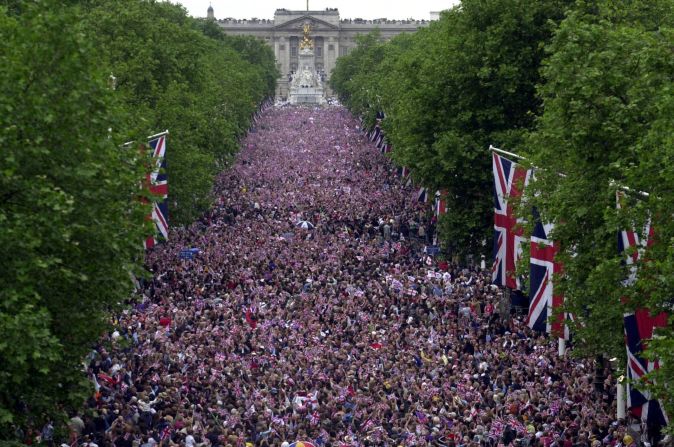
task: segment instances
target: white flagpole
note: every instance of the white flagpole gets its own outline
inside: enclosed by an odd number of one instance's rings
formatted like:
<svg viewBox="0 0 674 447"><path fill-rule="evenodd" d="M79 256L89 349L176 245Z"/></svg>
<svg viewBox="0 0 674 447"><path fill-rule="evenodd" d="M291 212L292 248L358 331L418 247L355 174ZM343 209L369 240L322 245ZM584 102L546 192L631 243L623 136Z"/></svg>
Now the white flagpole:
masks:
<svg viewBox="0 0 674 447"><path fill-rule="evenodd" d="M514 153L503 150L492 145L490 145L488 150L500 153L511 157L523 160L526 160L526 158Z"/></svg>
<svg viewBox="0 0 674 447"><path fill-rule="evenodd" d="M169 130L165 130L165 131L158 133L154 135L148 136L147 139L149 140L165 135L169 134Z"/></svg>
<svg viewBox="0 0 674 447"><path fill-rule="evenodd" d="M558 340L558 353L559 357L563 357L565 354L565 339L562 337L561 336Z"/></svg>
<svg viewBox="0 0 674 447"><path fill-rule="evenodd" d="M617 420L623 419L624 420L626 416L625 388L623 381L624 377L620 376L617 381L617 400L616 398L617 404Z"/></svg>

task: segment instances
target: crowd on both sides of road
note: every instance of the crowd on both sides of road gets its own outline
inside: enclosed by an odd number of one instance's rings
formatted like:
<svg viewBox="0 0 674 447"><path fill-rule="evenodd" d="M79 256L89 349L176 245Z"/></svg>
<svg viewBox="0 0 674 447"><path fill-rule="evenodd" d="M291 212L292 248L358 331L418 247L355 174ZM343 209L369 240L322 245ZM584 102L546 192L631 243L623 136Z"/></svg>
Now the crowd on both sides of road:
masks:
<svg viewBox="0 0 674 447"><path fill-rule="evenodd" d="M614 379L607 370L605 383L596 383L593 363L558 356L555 341L528 330L521 317L512 318L499 306L501 293L486 272L427 259L410 242L411 228L429 228L424 206L415 202L412 191L395 178L395 168L368 142L357 121L342 107L283 107L267 109L245 141L235 165L221 174L214 188L215 206L191 227L172 231L171 240L148 253L148 265L153 275L134 299L132 308L117 317L115 328L87 358L87 370L97 388L82 412L71 419L71 444L109 446L285 446L299 439L323 446L450 446L633 447L645 440L614 415ZM199 249L192 259L180 259L184 248Z"/></svg>

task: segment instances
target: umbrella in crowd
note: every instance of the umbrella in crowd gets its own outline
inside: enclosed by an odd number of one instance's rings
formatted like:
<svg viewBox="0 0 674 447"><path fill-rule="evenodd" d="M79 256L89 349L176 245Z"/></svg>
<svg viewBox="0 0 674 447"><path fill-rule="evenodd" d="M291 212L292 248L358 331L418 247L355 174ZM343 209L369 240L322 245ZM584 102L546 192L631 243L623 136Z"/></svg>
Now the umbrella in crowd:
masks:
<svg viewBox="0 0 674 447"><path fill-rule="evenodd" d="M308 229L313 229L315 226L310 222L305 220L301 220L303 221L298 222L297 226L303 229L310 230Z"/></svg>
<svg viewBox="0 0 674 447"><path fill-rule="evenodd" d="M87 356L87 372L97 389L80 413L71 420L71 441L102 446L312 446L526 446L560 447L621 446L641 441L630 425L616 421L612 410L614 381L608 370L597 383L592 362L557 356L556 342L530 331L520 317L511 318L502 302L502 291L490 284L490 273L441 261L430 261L420 248L433 241L435 230L428 204L417 201L417 190L398 181L395 168L369 141L345 108L334 106L320 108L279 106L263 111L255 131L245 138L236 163L216 179L213 208L191 226L174 230L169 241L148 253L147 265L153 276L132 299L132 308L117 317L115 329ZM185 247L200 247L189 260L179 255ZM298 225L313 230L294 234Z"/></svg>

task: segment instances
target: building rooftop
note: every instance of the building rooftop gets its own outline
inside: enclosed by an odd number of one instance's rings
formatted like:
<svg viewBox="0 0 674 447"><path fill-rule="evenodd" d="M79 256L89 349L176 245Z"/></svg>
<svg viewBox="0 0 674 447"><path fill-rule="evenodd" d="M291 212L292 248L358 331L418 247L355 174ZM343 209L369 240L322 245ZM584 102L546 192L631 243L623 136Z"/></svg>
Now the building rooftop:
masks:
<svg viewBox="0 0 674 447"><path fill-rule="evenodd" d="M411 18L403 20L390 20L386 18L369 19L355 18L342 18L338 20L340 24L358 25L425 25L429 20L418 20ZM335 16L339 18L339 12L338 8L327 8L324 10L290 10L283 8L279 8L275 10L275 16L296 16L300 15L323 16ZM249 26L254 25L259 25L266 26L275 24L275 19L264 19L252 18L240 19L230 17L222 19L218 19L217 21L224 24L244 24ZM209 12L212 12L212 7L209 6ZM281 19L280 24L286 20Z"/></svg>

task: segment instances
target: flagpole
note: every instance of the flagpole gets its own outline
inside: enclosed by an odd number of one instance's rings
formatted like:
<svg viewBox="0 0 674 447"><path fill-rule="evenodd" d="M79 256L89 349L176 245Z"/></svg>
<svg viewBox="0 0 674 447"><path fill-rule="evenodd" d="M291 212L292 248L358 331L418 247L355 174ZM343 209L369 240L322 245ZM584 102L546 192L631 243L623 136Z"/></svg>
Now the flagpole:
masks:
<svg viewBox="0 0 674 447"><path fill-rule="evenodd" d="M646 198L647 198L651 195L648 193L643 191L635 190L626 186L621 185L615 181L613 180L609 180L611 186L615 186L620 190L627 193L637 195Z"/></svg>
<svg viewBox="0 0 674 447"><path fill-rule="evenodd" d="M623 382L625 376L620 376L617 381L617 400L616 398L617 404L617 413L616 415L618 420L624 420L626 416L625 390Z"/></svg>
<svg viewBox="0 0 674 447"><path fill-rule="evenodd" d="M559 357L563 357L565 354L565 339L562 337L561 336L558 340L558 353Z"/></svg>
<svg viewBox="0 0 674 447"><path fill-rule="evenodd" d="M151 136L147 137L148 140L159 137L165 135L169 134L169 130L165 130L165 131L159 133Z"/></svg>
<svg viewBox="0 0 674 447"><path fill-rule="evenodd" d="M501 153L501 154L516 158L522 160L527 160L526 158L511 152L506 151L496 147L492 145L490 145L488 150L491 151Z"/></svg>

